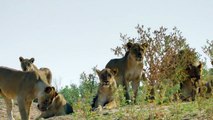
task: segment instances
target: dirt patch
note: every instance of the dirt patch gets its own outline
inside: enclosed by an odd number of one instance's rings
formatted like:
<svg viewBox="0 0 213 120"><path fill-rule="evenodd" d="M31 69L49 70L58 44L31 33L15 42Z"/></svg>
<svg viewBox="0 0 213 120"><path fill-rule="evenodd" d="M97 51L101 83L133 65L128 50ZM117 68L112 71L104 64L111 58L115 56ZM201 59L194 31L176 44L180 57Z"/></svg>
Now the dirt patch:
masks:
<svg viewBox="0 0 213 120"><path fill-rule="evenodd" d="M0 120L7 120L7 114L6 109L7 111L6 107L5 102L4 100L0 98ZM30 120L35 120L36 117L40 115L40 113L38 109L36 108L37 104L35 103L33 103L31 107L30 116ZM14 118L20 120L20 118L21 120L20 115L17 103L15 102L14 101L15 105L14 103L13 110Z"/></svg>

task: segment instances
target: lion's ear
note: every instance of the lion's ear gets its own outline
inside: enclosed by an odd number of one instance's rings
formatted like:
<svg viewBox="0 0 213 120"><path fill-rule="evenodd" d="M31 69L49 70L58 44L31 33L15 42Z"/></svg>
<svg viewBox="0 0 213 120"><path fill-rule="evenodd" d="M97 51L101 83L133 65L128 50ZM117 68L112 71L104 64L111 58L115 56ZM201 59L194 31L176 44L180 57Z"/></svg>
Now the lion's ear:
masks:
<svg viewBox="0 0 213 120"><path fill-rule="evenodd" d="M200 61L199 64L197 67L200 69L202 69L202 63Z"/></svg>
<svg viewBox="0 0 213 120"><path fill-rule="evenodd" d="M55 91L55 87L52 87L52 89L54 92L54 96L55 98L58 94L56 90Z"/></svg>
<svg viewBox="0 0 213 120"><path fill-rule="evenodd" d="M99 76L101 72L100 70L96 69L96 72L98 75Z"/></svg>
<svg viewBox="0 0 213 120"><path fill-rule="evenodd" d="M146 49L148 46L148 44L147 43L144 43L140 46L143 46L141 47Z"/></svg>
<svg viewBox="0 0 213 120"><path fill-rule="evenodd" d="M116 68L112 68L114 69L111 69L112 74L115 76L117 75L118 71L118 69Z"/></svg>
<svg viewBox="0 0 213 120"><path fill-rule="evenodd" d="M55 91L55 98L58 94L57 91L56 93Z"/></svg>
<svg viewBox="0 0 213 120"><path fill-rule="evenodd" d="M44 91L44 92L49 94L53 89L52 87L46 87Z"/></svg>
<svg viewBox="0 0 213 120"><path fill-rule="evenodd" d="M59 93L55 92L54 96L55 98L58 94Z"/></svg>
<svg viewBox="0 0 213 120"><path fill-rule="evenodd" d="M126 45L128 50L130 50L133 44L134 43L128 42L127 45Z"/></svg>
<svg viewBox="0 0 213 120"><path fill-rule="evenodd" d="M19 59L21 63L24 59L21 55L19 58Z"/></svg>
<svg viewBox="0 0 213 120"><path fill-rule="evenodd" d="M52 88L55 92L55 87L53 87Z"/></svg>
<svg viewBox="0 0 213 120"><path fill-rule="evenodd" d="M32 63L36 60L33 58L31 58L30 61Z"/></svg>

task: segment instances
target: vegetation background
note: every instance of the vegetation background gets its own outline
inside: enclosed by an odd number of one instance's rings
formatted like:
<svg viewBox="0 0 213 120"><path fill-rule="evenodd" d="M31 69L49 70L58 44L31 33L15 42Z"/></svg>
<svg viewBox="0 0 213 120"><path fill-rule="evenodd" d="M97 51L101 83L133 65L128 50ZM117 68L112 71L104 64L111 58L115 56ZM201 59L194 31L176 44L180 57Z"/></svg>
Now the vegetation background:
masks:
<svg viewBox="0 0 213 120"><path fill-rule="evenodd" d="M191 63L199 64L197 63L201 61L204 67L202 68L203 70L200 81L204 83L211 81L213 81L212 77L212 69L207 69L206 64L206 59L213 58L213 41L207 40L206 45L202 47L203 51L209 56L209 58L203 59L200 58L200 54L196 52L194 48L190 48L188 44L186 44L186 39L182 36L180 31L175 26L170 32L166 27L161 27L157 30L151 30L151 28L146 28L143 26L138 25L136 28L138 35L137 37L129 37L126 35L121 34L121 40L123 44L116 47L117 48L112 48L113 53L120 57L124 56L125 51L127 50L125 45L128 41L140 43L144 43L145 42L149 44L148 49L144 57L145 58L144 63L145 74L139 91L137 100L137 104L127 105L123 96L123 90L120 86L117 94L120 96L120 104L118 108L113 110L104 110L101 112L91 112L90 109L91 109L90 105L94 96L97 92L97 88L99 81L97 76L95 72L96 67L92 68L94 72L88 74L83 72L80 77L81 78L81 82L79 86L72 84L59 90L65 97L73 106L76 113L71 116L75 118L90 119L141 119L139 120L148 119L192 119L206 119L208 120L213 119L213 101L212 92L208 100L205 96L201 96L201 94L205 94L206 91L202 91L205 93L196 93L196 101L186 102L182 102L180 99L174 100L175 95L178 95L178 91L180 90L180 83L189 78L185 71L187 66ZM146 99L151 96L155 98L154 100Z"/></svg>
<svg viewBox="0 0 213 120"><path fill-rule="evenodd" d="M180 31L175 26L170 32L166 27L161 27L156 30L152 30L139 25L136 28L138 35L137 37L128 37L128 35L120 35L123 44L111 49L116 56L122 57L127 49L125 45L128 41L142 43L147 42L149 46L144 57L144 74L139 91L136 104L126 104L123 94L123 89L120 85L116 94L120 97L118 108L111 110L95 111L91 111L91 104L94 97L96 95L99 81L95 71L96 67L94 67L92 73L87 73L83 72L80 76L81 82L79 86L73 84L60 88L60 80L55 80L53 83L59 93L63 94L67 101L73 106L75 113L70 115L48 118L53 120L70 119L120 119L124 120L135 119L141 120L146 119L146 120L155 119L178 119L190 119L201 120L205 119L209 120L213 119L213 100L212 93L206 98L204 90L203 93L197 93L195 101L183 102L179 99L178 91L180 90L180 83L186 80L188 76L185 71L187 66L191 63L195 63L201 61L204 66L200 81L204 83L211 81L213 81L213 69L207 69L206 64L206 59L213 59L213 41L207 40L206 45L202 47L203 51L210 57L202 60L199 53L198 53L186 43L186 39L182 36ZM39 114L39 112L36 108L36 104L33 104L31 110L31 119L35 119ZM0 108L1 115L0 117L4 119L6 114L5 106L1 100ZM20 119L17 108L15 105L15 118ZM133 94L131 89L129 93ZM150 98L156 98L154 99L148 99Z"/></svg>

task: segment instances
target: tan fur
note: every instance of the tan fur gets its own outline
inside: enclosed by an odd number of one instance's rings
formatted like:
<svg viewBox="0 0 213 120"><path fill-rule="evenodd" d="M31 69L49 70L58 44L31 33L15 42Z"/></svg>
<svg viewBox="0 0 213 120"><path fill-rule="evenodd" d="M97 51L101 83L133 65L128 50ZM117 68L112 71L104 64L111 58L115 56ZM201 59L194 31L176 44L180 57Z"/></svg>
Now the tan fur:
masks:
<svg viewBox="0 0 213 120"><path fill-rule="evenodd" d="M23 71L35 71L42 75L43 76L47 77L45 78L50 85L52 81L52 74L50 70L51 69L45 68L44 67L39 69L33 64L35 60L34 58L29 59L21 57L19 57L20 63L21 63L21 67Z"/></svg>
<svg viewBox="0 0 213 120"><path fill-rule="evenodd" d="M96 98L94 98L92 108L93 106L93 110L99 107L107 109L111 109L117 107L115 97L117 96L115 96L117 88L116 82L114 78L114 77L117 73L117 72L116 68L115 70L111 70L111 69L106 68L101 71L100 70L96 70L97 73L99 77L100 81L99 87L98 88L98 92L96 96Z"/></svg>
<svg viewBox="0 0 213 120"><path fill-rule="evenodd" d="M5 101L7 108L8 119L10 120L14 120L12 110L12 104L13 106L12 100L15 99L17 100L21 117L22 120L27 120L29 119L30 109L31 104L33 99L38 98L38 103L42 108L48 107L51 102L52 98L51 98L54 91L52 87L51 87L41 79L43 78L35 72L27 72L19 71L14 69L2 67L0 67L0 95L2 95L5 100Z"/></svg>
<svg viewBox="0 0 213 120"><path fill-rule="evenodd" d="M67 104L68 104L63 95L57 93L54 97L54 98L51 105L50 105L46 111L42 111L41 115L36 119L44 118L48 118L50 117L63 115L70 114L68 113L67 112ZM70 105L71 109L70 113L73 113L72 107Z"/></svg>
<svg viewBox="0 0 213 120"><path fill-rule="evenodd" d="M128 50L123 58L117 59L113 59L108 62L106 66L106 68L114 69L116 68L118 69L118 73L115 77L115 79L117 83L117 85L121 85L124 86L125 92L125 96L128 101L130 100L130 97L128 92L129 88L129 82L132 82L132 86L134 94L133 99L134 101L136 98L140 81L142 79L143 75L143 59L146 49L148 45L146 43L142 44L135 43L133 44L129 42L127 45Z"/></svg>

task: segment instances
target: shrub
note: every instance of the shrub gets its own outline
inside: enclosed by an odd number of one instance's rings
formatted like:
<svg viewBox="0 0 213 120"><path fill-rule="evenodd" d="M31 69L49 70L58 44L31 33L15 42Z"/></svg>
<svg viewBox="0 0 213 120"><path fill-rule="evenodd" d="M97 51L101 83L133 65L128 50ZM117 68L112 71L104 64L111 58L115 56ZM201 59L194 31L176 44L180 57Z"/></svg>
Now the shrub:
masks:
<svg viewBox="0 0 213 120"><path fill-rule="evenodd" d="M125 46L127 42L132 41L130 42L144 43L148 43L148 47L144 58L145 59L144 63L145 75L147 78L151 87L150 90L150 96L154 96L155 91L154 88L159 89L162 83L171 84L167 86L175 86L181 82L187 79L187 75L185 71L188 65L193 63L199 59L199 55L195 51L195 49L190 48L188 44L186 43L186 39L182 36L180 31L176 28L173 28L173 31L170 33L167 32L167 28L162 27L161 26L159 30L154 30L152 33L150 28L146 29L142 26L138 25L136 28L138 35L138 37L134 38L128 37L125 35L121 34L121 39L124 44L120 45L122 46L118 46L114 49L112 49L116 55L120 56L119 55L123 56L125 51L127 50L126 46Z"/></svg>

